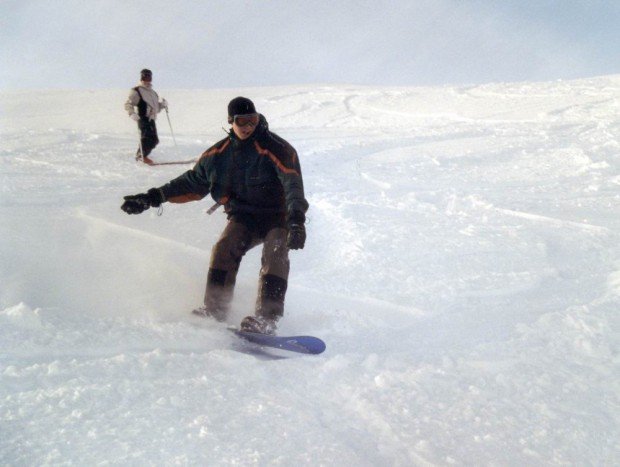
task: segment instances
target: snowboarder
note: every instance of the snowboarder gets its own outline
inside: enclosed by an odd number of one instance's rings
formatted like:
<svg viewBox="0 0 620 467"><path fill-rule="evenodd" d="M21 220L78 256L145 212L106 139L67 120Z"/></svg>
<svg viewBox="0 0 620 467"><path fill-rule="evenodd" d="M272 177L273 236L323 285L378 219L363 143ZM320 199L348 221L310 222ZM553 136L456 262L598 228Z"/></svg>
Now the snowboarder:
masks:
<svg viewBox="0 0 620 467"><path fill-rule="evenodd" d="M254 316L246 316L241 323L241 330L275 335L277 321L283 316L285 295L288 283L289 267L289 249L303 249L306 240L305 219L308 203L305 198L300 164L295 149L286 141L269 130L265 116L256 112L253 101L244 97L237 97L228 104L228 121L232 126L227 137L218 142L203 153L194 168L158 188L151 188L145 193L125 197L121 207L127 214L138 214L151 207L158 207L165 201L177 203L203 199L209 192L218 205L223 205L229 221L212 250L203 305L192 312L221 321L225 320L229 310L240 261L247 251L259 244L263 243L258 293Z"/></svg>
<svg viewBox="0 0 620 467"><path fill-rule="evenodd" d="M137 122L140 133L140 145L136 153L136 160L141 160L146 163L152 162L148 157L152 150L156 147L159 142L155 121L159 112L163 109L168 109L168 103L164 98L159 102L159 97L152 87L152 71L148 69L143 69L140 73L140 81L139 85L131 89L129 96L125 104L125 109L128 113L130 118Z"/></svg>

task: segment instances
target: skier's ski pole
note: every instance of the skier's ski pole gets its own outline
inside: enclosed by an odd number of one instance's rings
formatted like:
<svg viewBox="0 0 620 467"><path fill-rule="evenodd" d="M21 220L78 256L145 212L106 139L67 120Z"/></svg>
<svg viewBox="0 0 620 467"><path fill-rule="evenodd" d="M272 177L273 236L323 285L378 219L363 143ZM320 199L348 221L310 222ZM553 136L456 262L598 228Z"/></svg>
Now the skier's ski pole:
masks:
<svg viewBox="0 0 620 467"><path fill-rule="evenodd" d="M168 109L167 107L165 108L166 112L167 118L170 128L173 140L175 147L176 148L178 149L177 143L175 138L169 115Z"/></svg>

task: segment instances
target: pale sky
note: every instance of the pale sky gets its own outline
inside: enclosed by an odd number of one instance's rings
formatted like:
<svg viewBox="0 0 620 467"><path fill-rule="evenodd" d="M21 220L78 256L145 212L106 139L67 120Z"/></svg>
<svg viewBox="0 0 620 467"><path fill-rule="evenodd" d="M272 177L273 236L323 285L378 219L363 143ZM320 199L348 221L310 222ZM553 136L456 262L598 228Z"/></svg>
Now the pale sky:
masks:
<svg viewBox="0 0 620 467"><path fill-rule="evenodd" d="M178 0L0 0L0 89L41 88L125 88L137 82L140 68L152 68L156 87L201 89L298 84L431 85L569 79L620 73L620 0L539 0L354 0L246 0Z"/></svg>

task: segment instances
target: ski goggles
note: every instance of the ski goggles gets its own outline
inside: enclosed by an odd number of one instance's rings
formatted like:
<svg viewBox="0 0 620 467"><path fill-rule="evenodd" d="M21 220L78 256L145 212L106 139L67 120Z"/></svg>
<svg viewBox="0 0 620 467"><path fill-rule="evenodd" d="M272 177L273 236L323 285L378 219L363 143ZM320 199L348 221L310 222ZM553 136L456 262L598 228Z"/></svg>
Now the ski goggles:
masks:
<svg viewBox="0 0 620 467"><path fill-rule="evenodd" d="M259 113L255 113L251 114L235 115L233 120L236 125L240 127L248 126L249 125L254 127L258 125L259 121Z"/></svg>

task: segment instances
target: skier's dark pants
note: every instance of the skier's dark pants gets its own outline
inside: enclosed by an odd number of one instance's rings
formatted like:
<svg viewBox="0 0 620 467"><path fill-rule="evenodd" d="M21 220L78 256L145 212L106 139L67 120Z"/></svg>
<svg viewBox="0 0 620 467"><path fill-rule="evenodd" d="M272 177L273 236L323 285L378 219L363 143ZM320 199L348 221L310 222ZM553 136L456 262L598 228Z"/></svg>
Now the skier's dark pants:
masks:
<svg viewBox="0 0 620 467"><path fill-rule="evenodd" d="M155 121L147 118L142 118L138 121L138 125L141 135L141 142L142 156L147 157L151 152L155 148L159 142ZM138 153L140 153L140 148L138 148Z"/></svg>
<svg viewBox="0 0 620 467"><path fill-rule="evenodd" d="M205 305L210 312L221 319L225 318L229 308L237 275L242 257L253 247L263 243L258 292L255 314L274 319L282 317L289 270L289 263L287 241L288 232L285 223L284 215L252 215L244 214L231 216L227 225L212 251L205 295Z"/></svg>

